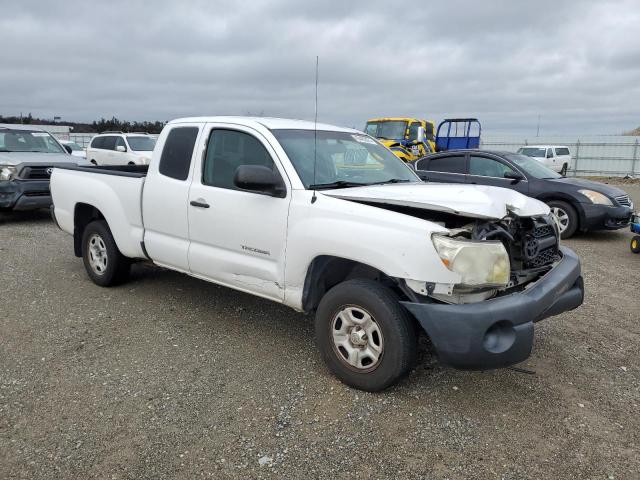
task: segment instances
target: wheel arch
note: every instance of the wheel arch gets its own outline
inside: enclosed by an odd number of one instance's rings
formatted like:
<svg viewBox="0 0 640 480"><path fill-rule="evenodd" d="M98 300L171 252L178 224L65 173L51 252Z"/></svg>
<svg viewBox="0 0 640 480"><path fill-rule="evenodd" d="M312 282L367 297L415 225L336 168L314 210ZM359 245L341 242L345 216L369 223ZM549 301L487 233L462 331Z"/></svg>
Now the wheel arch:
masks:
<svg viewBox="0 0 640 480"><path fill-rule="evenodd" d="M547 203L554 200L558 201L562 201L567 203L574 208L578 215L578 224L577 231L581 230L584 225L586 221L586 217L585 212L580 202L576 201L576 199L567 194L559 192L554 192L550 193L542 193L535 198L545 203Z"/></svg>
<svg viewBox="0 0 640 480"><path fill-rule="evenodd" d="M76 203L74 210L74 228L73 232L74 242L74 254L78 257L82 257L82 239L85 228L92 222L96 220L106 220L104 216L100 210L94 206L86 203Z"/></svg>
<svg viewBox="0 0 640 480"><path fill-rule="evenodd" d="M404 296L395 279L376 268L361 262L341 257L329 255L321 255L314 258L308 266L304 282L302 297L302 311L309 312L315 310L324 294L334 286L347 280L356 279L368 279L376 281L389 287Z"/></svg>

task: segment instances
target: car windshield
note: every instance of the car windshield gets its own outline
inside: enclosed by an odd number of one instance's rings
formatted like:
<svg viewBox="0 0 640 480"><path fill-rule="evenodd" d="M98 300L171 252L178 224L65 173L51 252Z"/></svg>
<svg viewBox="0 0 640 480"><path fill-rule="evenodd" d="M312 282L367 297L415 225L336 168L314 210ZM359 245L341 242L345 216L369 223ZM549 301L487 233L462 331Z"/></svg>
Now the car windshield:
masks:
<svg viewBox="0 0 640 480"><path fill-rule="evenodd" d="M36 131L12 129L0 129L0 152L29 152L52 153L67 153L53 137L49 133L41 131Z"/></svg>
<svg viewBox="0 0 640 480"><path fill-rule="evenodd" d="M535 178L542 179L552 179L561 178L563 176L550 169L538 161L531 158L531 157L520 154L507 154L506 157L512 162L529 175Z"/></svg>
<svg viewBox="0 0 640 480"><path fill-rule="evenodd" d="M288 129L281 129L272 131L284 149L306 188L322 188L339 188L349 186L404 182L420 182L419 177L405 164L392 153L369 136L347 132Z"/></svg>
<svg viewBox="0 0 640 480"><path fill-rule="evenodd" d="M131 149L135 151L152 151L156 143L156 139L152 137L144 136L127 136L127 140Z"/></svg>
<svg viewBox="0 0 640 480"><path fill-rule="evenodd" d="M544 148L530 147L523 147L518 150L518 153L525 155L529 157L537 157L544 158L546 155L546 149Z"/></svg>
<svg viewBox="0 0 640 480"><path fill-rule="evenodd" d="M404 139L407 126L407 121L384 121L382 122L371 122L367 123L366 130L367 133L377 138L392 139Z"/></svg>
<svg viewBox="0 0 640 480"><path fill-rule="evenodd" d="M80 151L84 149L77 144L78 143L72 142L65 142L64 144L69 146L70 147L72 151Z"/></svg>

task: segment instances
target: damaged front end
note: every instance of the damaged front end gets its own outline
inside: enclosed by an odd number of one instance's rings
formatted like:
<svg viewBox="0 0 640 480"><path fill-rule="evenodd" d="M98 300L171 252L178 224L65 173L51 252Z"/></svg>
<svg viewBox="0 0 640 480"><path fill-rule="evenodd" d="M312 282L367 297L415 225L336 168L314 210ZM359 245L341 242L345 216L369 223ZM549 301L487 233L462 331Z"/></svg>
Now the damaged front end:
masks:
<svg viewBox="0 0 640 480"><path fill-rule="evenodd" d="M560 260L559 229L553 216L519 217L513 213L498 221L476 220L450 229L448 235L434 234L432 239L444 266L461 275L461 282L456 284L445 284L427 283L425 287L428 296L439 301L456 304L477 302L523 289L529 284L550 270Z"/></svg>

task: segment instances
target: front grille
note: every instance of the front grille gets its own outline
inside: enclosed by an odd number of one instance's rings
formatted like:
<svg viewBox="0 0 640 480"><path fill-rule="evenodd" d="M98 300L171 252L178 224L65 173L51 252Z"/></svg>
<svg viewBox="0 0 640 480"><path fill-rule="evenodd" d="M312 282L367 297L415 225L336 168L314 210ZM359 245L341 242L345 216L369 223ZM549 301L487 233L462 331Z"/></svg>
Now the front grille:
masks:
<svg viewBox="0 0 640 480"><path fill-rule="evenodd" d="M50 174L49 171L52 167L45 167L47 166L42 167L38 166L39 167L26 167L22 169L21 176L23 179L38 180L45 180L50 178Z"/></svg>
<svg viewBox="0 0 640 480"><path fill-rule="evenodd" d="M521 258L523 268L537 268L552 264L558 257L558 237L550 216L545 218L536 218L532 219L533 225L525 226L520 230Z"/></svg>
<svg viewBox="0 0 640 480"><path fill-rule="evenodd" d="M629 196L628 195L625 195L616 197L615 196L615 200L619 205L624 206L630 207L631 205L631 201Z"/></svg>
<svg viewBox="0 0 640 480"><path fill-rule="evenodd" d="M556 248L551 247L541 252L533 259L528 262L531 267L538 267L550 264L555 261L557 257Z"/></svg>
<svg viewBox="0 0 640 480"><path fill-rule="evenodd" d="M534 237L538 238L543 237L550 235L554 235L554 231L552 226L548 225L544 225L540 226L541 225L537 226L536 226L533 233Z"/></svg>

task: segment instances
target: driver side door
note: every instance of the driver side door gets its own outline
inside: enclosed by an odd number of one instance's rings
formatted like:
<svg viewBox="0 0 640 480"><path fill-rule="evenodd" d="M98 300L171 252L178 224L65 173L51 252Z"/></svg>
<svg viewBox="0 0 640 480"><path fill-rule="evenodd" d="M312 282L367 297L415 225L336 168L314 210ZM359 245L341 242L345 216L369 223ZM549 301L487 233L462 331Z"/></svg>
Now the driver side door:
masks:
<svg viewBox="0 0 640 480"><path fill-rule="evenodd" d="M291 193L289 181L274 150L266 139L258 132L248 127L219 124L207 124L203 142L204 153L195 168L193 181L189 193L189 263L191 273L214 282L282 302L284 296L284 266L288 216ZM283 198L238 189L234 183L235 170L242 165L261 165L270 168L283 180L287 191Z"/></svg>

